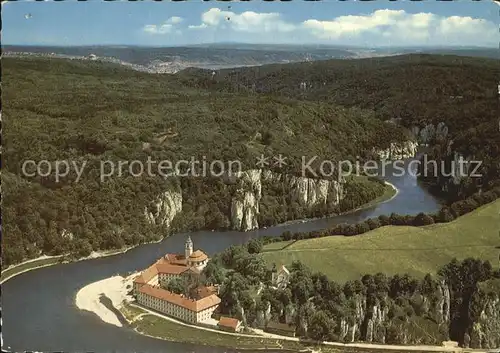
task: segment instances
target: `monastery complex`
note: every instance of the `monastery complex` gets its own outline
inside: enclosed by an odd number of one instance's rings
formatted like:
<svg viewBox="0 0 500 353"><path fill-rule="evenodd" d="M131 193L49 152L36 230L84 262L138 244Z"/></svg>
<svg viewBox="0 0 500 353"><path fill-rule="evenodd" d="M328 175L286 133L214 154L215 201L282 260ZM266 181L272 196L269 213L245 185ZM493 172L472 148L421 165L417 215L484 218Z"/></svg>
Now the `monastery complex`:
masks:
<svg viewBox="0 0 500 353"><path fill-rule="evenodd" d="M195 297L187 297L181 294L174 293L164 289L171 280L190 274L199 275L210 259L203 251L199 250L193 251L193 244L189 236L185 244L185 254L167 254L141 273L133 282L134 293L139 304L186 322L196 324L210 321L213 314L222 300L217 296L218 288L213 286L197 288Z"/></svg>

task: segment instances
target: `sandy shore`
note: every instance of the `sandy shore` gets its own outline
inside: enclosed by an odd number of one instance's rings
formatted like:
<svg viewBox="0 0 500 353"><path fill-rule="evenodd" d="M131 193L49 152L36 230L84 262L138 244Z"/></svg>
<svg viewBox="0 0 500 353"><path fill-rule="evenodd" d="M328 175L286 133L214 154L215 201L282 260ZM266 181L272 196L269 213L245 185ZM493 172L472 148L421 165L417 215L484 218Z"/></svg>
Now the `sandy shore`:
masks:
<svg viewBox="0 0 500 353"><path fill-rule="evenodd" d="M133 279L139 274L137 272L127 277L115 276L96 282L89 284L78 291L75 302L76 306L81 310L86 310L94 313L103 321L122 328L121 322L115 314L100 302L100 296L103 294L111 300L114 307L119 309L124 301L131 301L133 298L127 294L132 288Z"/></svg>

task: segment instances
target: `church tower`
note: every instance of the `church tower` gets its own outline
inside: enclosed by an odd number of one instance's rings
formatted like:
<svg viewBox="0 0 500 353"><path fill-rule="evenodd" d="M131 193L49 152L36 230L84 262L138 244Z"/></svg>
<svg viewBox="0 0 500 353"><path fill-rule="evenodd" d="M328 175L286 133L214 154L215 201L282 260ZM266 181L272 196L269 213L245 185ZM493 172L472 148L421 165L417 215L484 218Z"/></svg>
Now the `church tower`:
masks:
<svg viewBox="0 0 500 353"><path fill-rule="evenodd" d="M193 252L193 243L189 235L188 237L185 244L185 254L186 260Z"/></svg>

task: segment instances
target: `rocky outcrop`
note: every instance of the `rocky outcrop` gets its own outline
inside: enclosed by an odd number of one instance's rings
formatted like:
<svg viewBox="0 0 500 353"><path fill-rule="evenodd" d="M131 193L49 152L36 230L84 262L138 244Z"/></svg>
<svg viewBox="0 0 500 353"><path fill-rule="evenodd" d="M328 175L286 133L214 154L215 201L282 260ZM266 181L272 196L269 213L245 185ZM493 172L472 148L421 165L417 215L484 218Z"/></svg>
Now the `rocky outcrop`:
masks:
<svg viewBox="0 0 500 353"><path fill-rule="evenodd" d="M437 160L438 176L435 180L435 182L443 193L455 194L459 194L463 183L468 179L473 177L477 177L481 172L480 170L476 170L477 163L474 162L476 157L472 156L465 156L460 153L453 151L450 145L446 160ZM434 166L430 165L427 173L434 175ZM422 171L423 176L425 172L426 171Z"/></svg>
<svg viewBox="0 0 500 353"><path fill-rule="evenodd" d="M470 342L470 348L493 349L500 348L500 279L496 279L479 284L478 288L471 301L471 314L472 324L469 330Z"/></svg>
<svg viewBox="0 0 500 353"><path fill-rule="evenodd" d="M74 239L74 234L72 232L65 229L63 229L61 233L61 237L64 239L71 241L75 240Z"/></svg>
<svg viewBox="0 0 500 353"><path fill-rule="evenodd" d="M440 282L435 292L427 296L417 293L413 298L408 298L408 302L402 306L392 300L388 296L368 299L366 294L357 294L352 298L352 302L348 306L353 309L338 318L336 331L340 340L349 343L360 340L368 342L385 343L424 344L438 344L445 338L439 330L440 327L446 327L449 322L450 310L450 292L446 282ZM420 312L420 316L414 315L409 317L404 310L413 305L423 308L424 312ZM432 337L422 326L433 332ZM424 323L418 320L426 320L423 318L430 318Z"/></svg>
<svg viewBox="0 0 500 353"><path fill-rule="evenodd" d="M246 231L259 228L258 227L257 217L259 212L259 198L253 193L249 191L245 191L240 189L232 200L231 209L231 222L233 229Z"/></svg>
<svg viewBox="0 0 500 353"><path fill-rule="evenodd" d="M395 142L391 142L390 146L385 149L373 150L374 154L377 155L380 160L400 160L415 157L417 153L418 147L418 143L415 141L407 141L402 143Z"/></svg>
<svg viewBox="0 0 500 353"><path fill-rule="evenodd" d="M246 231L258 228L257 217L259 213L259 202L261 198L262 190L261 177L262 171L258 169L253 170L248 170L237 175L236 176L240 184L240 186L237 190L231 201L231 224L233 229Z"/></svg>
<svg viewBox="0 0 500 353"><path fill-rule="evenodd" d="M170 190L164 192L154 201L150 203L150 205L146 206L144 210L144 214L146 218L151 224L160 225L164 225L170 228L172 221L176 215L182 211L182 194L180 190Z"/></svg>
<svg viewBox="0 0 500 353"><path fill-rule="evenodd" d="M414 126L410 129L419 143L423 145L429 145L432 141L436 140L440 140L444 139L448 137L448 128L442 121L436 125L432 124L425 125L424 127Z"/></svg>
<svg viewBox="0 0 500 353"><path fill-rule="evenodd" d="M233 229L245 231L259 228L258 219L261 198L264 197L263 182L280 183L283 187L299 205L309 208L329 202L338 205L344 196L343 188L344 180L338 181L319 179L315 179L277 173L268 170L252 169L226 178L226 181L239 184L238 188L231 200L231 225Z"/></svg>
<svg viewBox="0 0 500 353"><path fill-rule="evenodd" d="M299 205L307 207L313 207L322 204L326 204L327 200L331 200L335 204L339 204L344 196L343 186L346 180L339 180L341 181L321 179L316 179L276 173L269 171L264 171L262 176L264 181L275 182L279 182L283 184L283 186L289 189L293 199L299 203Z"/></svg>
<svg viewBox="0 0 500 353"><path fill-rule="evenodd" d="M433 311L437 313L437 319L438 323L448 323L450 320L450 308L451 302L450 291L449 287L444 280L440 280L437 292L437 299L436 304Z"/></svg>
<svg viewBox="0 0 500 353"><path fill-rule="evenodd" d="M374 305L371 309L369 317L366 318L366 332L365 336L367 342L377 341L375 342L385 343L385 329L384 325L388 311L388 306L383 306L379 303Z"/></svg>

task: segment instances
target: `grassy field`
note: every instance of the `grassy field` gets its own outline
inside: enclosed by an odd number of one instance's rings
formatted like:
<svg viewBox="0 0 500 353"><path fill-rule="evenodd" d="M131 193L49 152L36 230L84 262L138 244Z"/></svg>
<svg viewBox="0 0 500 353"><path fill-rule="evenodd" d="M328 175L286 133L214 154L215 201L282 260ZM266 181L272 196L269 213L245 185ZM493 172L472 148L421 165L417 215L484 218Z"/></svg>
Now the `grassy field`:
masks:
<svg viewBox="0 0 500 353"><path fill-rule="evenodd" d="M285 241L272 243L265 245L262 251L272 252L274 251L281 250L289 246L293 243L297 241L295 240L287 240L289 241Z"/></svg>
<svg viewBox="0 0 500 353"><path fill-rule="evenodd" d="M298 259L315 271L321 271L331 279L341 282L358 278L365 274L381 272L386 274L407 273L420 277L428 273L434 273L443 265L447 263L454 257L460 260L469 257L474 257L490 261L494 267L498 267L498 258L500 251L500 200L495 201L450 223L432 225L424 227L386 226L364 234L352 237L335 236L298 241L282 249L285 244L277 243L266 245L261 255L269 264L276 263L290 264Z"/></svg>

